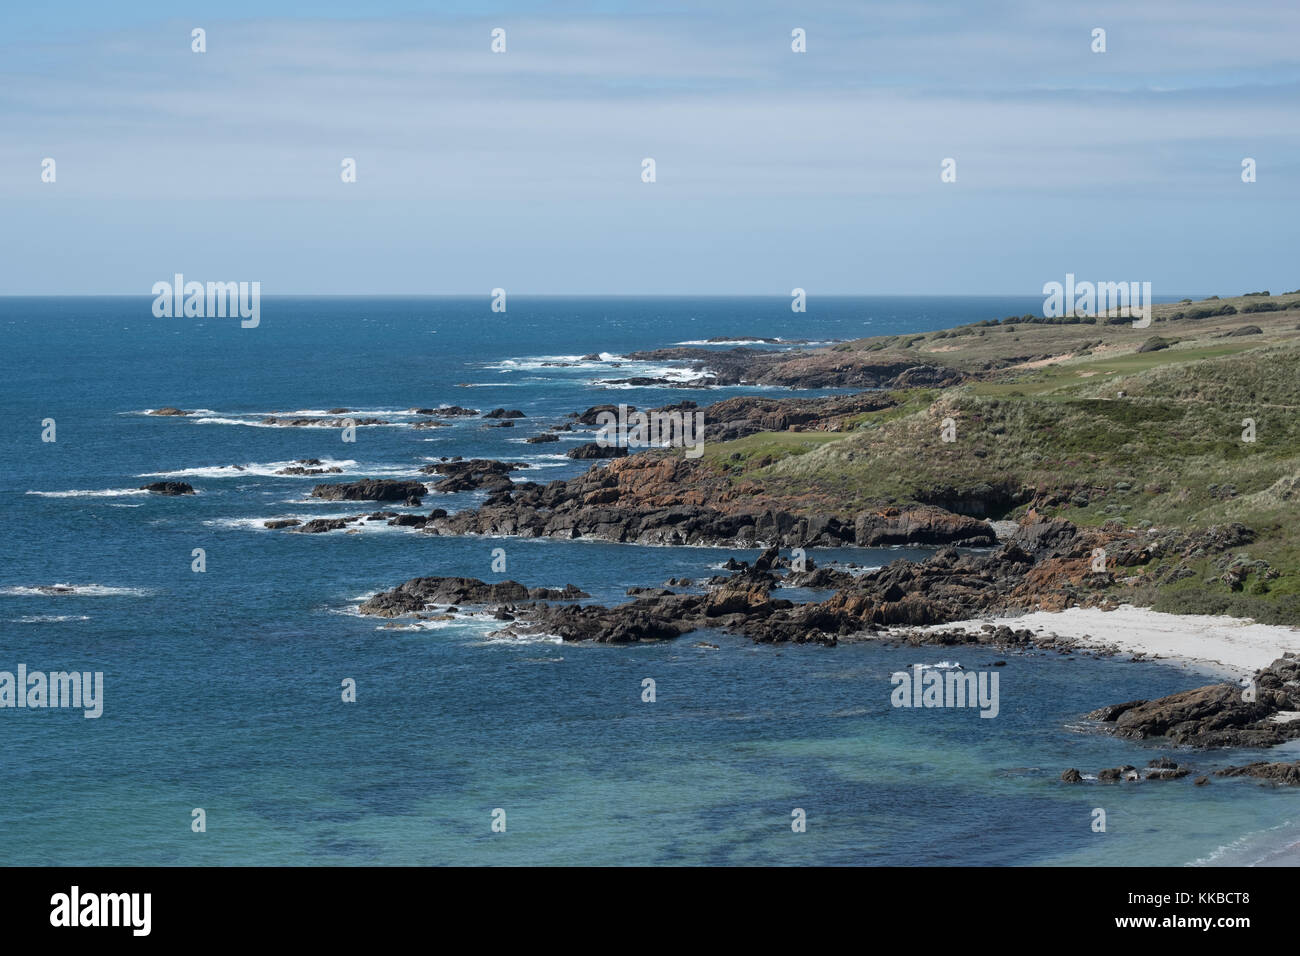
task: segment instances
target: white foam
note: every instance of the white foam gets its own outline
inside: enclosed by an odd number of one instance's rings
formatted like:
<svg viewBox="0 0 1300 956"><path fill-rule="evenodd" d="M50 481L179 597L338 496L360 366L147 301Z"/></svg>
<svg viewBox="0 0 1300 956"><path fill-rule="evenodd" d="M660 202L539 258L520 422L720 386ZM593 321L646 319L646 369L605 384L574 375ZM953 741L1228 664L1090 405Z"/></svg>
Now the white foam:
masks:
<svg viewBox="0 0 1300 956"><path fill-rule="evenodd" d="M304 425L294 425L283 422L269 423L261 420L262 416L258 418L238 418L219 416L196 418L191 417L186 419L196 424L213 424L267 428L289 428L331 430L339 430L343 419L354 417L352 413L348 415L334 416L340 423L316 423ZM381 427L404 428L410 427L408 422L391 422L385 425L364 424L359 422L356 427L362 428ZM287 418L293 416L282 413L274 417ZM366 413L354 413L359 417Z"/></svg>
<svg viewBox="0 0 1300 956"><path fill-rule="evenodd" d="M0 590L0 595L13 596L60 597L71 596L128 596L143 597L155 593L153 589L115 587L102 585L95 583L84 585L73 585L65 583L57 583L52 585L30 586L12 586ZM49 589L60 589L55 592Z"/></svg>
<svg viewBox="0 0 1300 956"><path fill-rule="evenodd" d="M351 473L358 463L354 460L319 459L320 464L307 466L291 460L261 463L251 463L239 465L203 466L145 473L136 476L141 478L154 477L190 477L211 478L256 476L257 477L328 478L330 474L344 474ZM291 467L318 468L339 467L342 472L313 475L277 475L278 471Z"/></svg>
<svg viewBox="0 0 1300 956"><path fill-rule="evenodd" d="M558 355L526 356L506 359L495 363L485 363L480 367L501 371L532 371L544 369L561 369L565 367L583 367L590 368L599 364L590 360L584 361L582 355ZM599 355L602 363L622 361L622 357L602 351Z"/></svg>
<svg viewBox="0 0 1300 956"><path fill-rule="evenodd" d="M205 526L220 528L265 531L290 529L269 529L265 527L265 522L269 521L290 520L297 520L302 523L318 519L345 518L356 516L357 511L344 514L325 515L317 514L284 514L261 517L241 518L224 518L210 519L203 522Z"/></svg>
<svg viewBox="0 0 1300 956"><path fill-rule="evenodd" d="M617 370L620 378L647 378L664 379L668 383L687 384L714 377L716 372L707 368L696 369L676 366L651 365L639 363L628 363ZM589 381L589 385L613 388L665 387L663 386L642 386L615 384L607 384L609 379L598 379Z"/></svg>
<svg viewBox="0 0 1300 956"><path fill-rule="evenodd" d="M11 619L11 623L55 623L75 621L85 621L90 620L90 617L85 615L32 615Z"/></svg>
<svg viewBox="0 0 1300 956"><path fill-rule="evenodd" d="M1294 865L1295 858L1300 855L1300 843L1294 839L1296 835L1295 821L1288 820L1273 827L1243 835L1231 843L1220 846L1205 856L1189 862L1188 866L1233 865L1258 865L1262 863L1275 863L1279 865Z"/></svg>
<svg viewBox="0 0 1300 956"><path fill-rule="evenodd" d="M129 489L100 489L56 491L41 491L29 490L25 494L53 498L100 497L120 497L146 495L151 493L144 489L133 488Z"/></svg>
<svg viewBox="0 0 1300 956"><path fill-rule="evenodd" d="M182 416L160 416L152 415L157 409L149 409L123 412L117 413L123 415L133 415L137 416L146 415L153 417L168 418L190 418L198 414L218 414L214 410L204 408L188 410L189 414Z"/></svg>
<svg viewBox="0 0 1300 956"><path fill-rule="evenodd" d="M378 625L375 630L396 631L434 631L459 628L472 628L479 631L498 626L500 622L490 615L463 612L450 614L449 619L432 620L403 617L391 619L387 625Z"/></svg>
<svg viewBox="0 0 1300 956"><path fill-rule="evenodd" d="M352 511L340 514L286 514L247 518L224 518L210 519L203 522L205 526L234 530L297 532L301 525L310 521L352 518L371 512ZM332 536L348 532L370 534L421 531L419 527L402 525L389 525L387 518L370 521L363 518L358 521L350 523L344 528L332 531L308 533L301 535L307 537ZM267 528L264 522L297 519L300 525L275 529ZM356 504L384 505L382 502L357 502ZM382 506L372 510L391 510ZM336 506L338 502L325 502Z"/></svg>
<svg viewBox="0 0 1300 956"><path fill-rule="evenodd" d="M766 341L762 339L740 339L724 341L694 340L686 340L673 343L679 346L701 346L724 347L750 345L776 345L783 344L783 340L778 338L775 342Z"/></svg>
<svg viewBox="0 0 1300 956"><path fill-rule="evenodd" d="M515 646L540 644L557 645L562 645L565 641L558 635L546 633L530 634L504 634L498 631L490 634L477 643L484 645L511 645Z"/></svg>
<svg viewBox="0 0 1300 956"><path fill-rule="evenodd" d="M343 419L358 417L416 417L416 413L408 409L363 409L351 408L344 412L334 412L324 409L303 409L291 411L275 411L256 413L265 417L271 416L278 417L322 417Z"/></svg>

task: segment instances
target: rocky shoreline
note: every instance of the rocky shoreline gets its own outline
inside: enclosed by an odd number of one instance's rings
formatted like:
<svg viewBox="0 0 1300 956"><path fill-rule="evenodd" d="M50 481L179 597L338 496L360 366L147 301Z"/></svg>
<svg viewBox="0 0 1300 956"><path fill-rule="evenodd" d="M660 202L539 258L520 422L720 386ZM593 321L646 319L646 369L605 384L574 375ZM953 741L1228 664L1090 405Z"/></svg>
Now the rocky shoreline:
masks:
<svg viewBox="0 0 1300 956"><path fill-rule="evenodd" d="M1065 566L1089 555L1093 538L1064 521L1023 524L996 553L962 554L949 547L920 562L902 561L859 575L809 563L798 570L773 547L751 564L732 559L729 573L698 582L674 580L661 587L629 588L629 602L614 606L577 603L588 596L570 584L561 590L529 588L515 581L492 583L463 578L416 578L373 597L360 606L360 613L388 618L440 619L469 605L503 623L494 636L529 637L552 634L563 640L622 644L675 639L699 630L720 628L757 642L835 645L847 641L875 641L916 646L976 646L1012 652L1031 650L1100 653L1068 638L989 624L978 631L923 626L998 612L1025 605L1064 604L1078 597ZM1248 690L1228 682L1202 686L1154 700L1136 700L1102 707L1086 715L1101 730L1120 736L1194 749L1263 748L1300 738L1300 659L1286 655L1257 673ZM1300 773L1289 764L1260 764L1215 771L1218 776L1248 776L1279 783L1300 783ZM1154 764L1143 776L1130 766L1098 773L1097 780L1179 779L1192 772L1177 764ZM779 596L780 588L834 589L829 599L799 604ZM1061 777L1066 782L1081 782L1084 777L1072 768Z"/></svg>
<svg viewBox="0 0 1300 956"><path fill-rule="evenodd" d="M1062 519L1024 521L1014 526L997 548L973 552L947 546L921 561L901 560L859 575L817 565L806 555L796 565L773 545L751 566L742 561L730 561L731 574L704 582L705 593L680 593L667 588L641 589L632 602L569 622L570 611L552 623L542 608L533 612L529 623L557 625L560 636L574 640L611 641L610 634L600 628L620 615L652 611L674 622L671 629L677 634L703 627L725 627L763 643L833 643L869 632L940 625L982 615L1007 614L1030 608L1055 610L1078 605L1106 606L1110 601L1103 587L1113 582L1113 572L1093 570L1094 550L1103 545L1119 568L1157 554L1194 553L1235 541L1236 529L1215 529L1204 535L1177 536L1155 532L1123 532L1079 528ZM971 643L971 635L966 630L930 630L899 638L934 644ZM833 591L825 601L799 604L772 595L780 586ZM436 513L425 522L444 525L454 517Z"/></svg>
<svg viewBox="0 0 1300 956"><path fill-rule="evenodd" d="M1088 379L1106 368L1057 377L1070 401L1036 401L1035 376L1047 363L1083 359L1102 344L1089 329L1041 329L1018 320L806 350L676 347L632 353L628 361L685 365L690 376L608 380L603 384L855 388L855 393L816 397L734 397L702 407L688 400L647 411L702 419L707 452L693 457L672 449L636 450L602 439L571 445L566 457L593 464L579 475L543 484L516 475L527 464L480 458L444 458L417 468L428 480L369 479L316 485L310 494L323 500L388 502L418 509L429 495L483 493L476 507L420 513L385 511L328 519L270 519L263 526L295 533L356 532L358 524L382 521L436 537L482 536L765 549L753 565L732 559L723 576L629 588L624 604L599 605L572 584L557 590L466 578L416 577L362 603L360 613L387 619L447 619L467 606L501 623L497 635L617 644L670 640L701 630L723 630L762 644L819 644L872 641L919 646L979 646L999 651L1119 652L1065 636L990 623L974 630L960 622L1034 612L1152 602L1152 594L1188 578L1234 593L1265 594L1280 575L1275 566L1237 550L1277 536L1277 529L1231 509L1211 521L1143 520L1153 502L1192 498L1182 444L1161 445L1163 473L1129 450L1154 447L1149 423L1180 421L1184 409L1126 399L1145 379L1094 394ZM1162 698L1109 704L1086 715L1100 731L1187 748L1270 747L1300 737L1300 662L1287 655L1256 671L1248 699L1235 683L1208 684ZM412 408L417 427L447 427L445 419L478 417L485 427L527 427L526 444L547 444L637 410L634 406L596 405L551 424L516 409ZM859 575L814 562L812 552L826 547L937 547L923 560L901 559ZM1110 767L1095 775L1102 782L1181 779L1194 771L1165 757L1145 769ZM1293 784L1300 774L1291 764L1256 763L1214 772ZM1202 500L1233 502L1243 495L1210 470ZM1293 487L1270 476L1257 501L1290 501ZM342 425L343 419L270 415L264 424ZM1052 457L1026 447L1025 434L1052 434ZM308 475L327 472L318 459L303 459L282 473ZM966 444L938 436L941 424L959 419ZM1191 320L1171 313L1156 320L1181 329ZM791 601L792 588L823 593L814 600ZM149 414L182 417L191 413L167 406ZM1214 366L1211 376L1243 374L1227 364ZM1061 779L1075 784L1087 778L1073 767ZM1186 334L1219 336L1220 330L1187 327ZM190 493L158 482L159 494ZM1196 453L1228 455L1213 443Z"/></svg>
<svg viewBox="0 0 1300 956"><path fill-rule="evenodd" d="M633 352L624 357L631 361L654 363L687 363L695 377L686 382L664 378L637 379L634 384L685 387L749 385L797 388L907 388L919 386L940 387L956 384L968 378L962 371L944 365L924 363L913 357L885 359L869 355L847 353L828 363L824 351L774 351L740 347L724 350L680 346ZM609 380L620 383L632 380Z"/></svg>

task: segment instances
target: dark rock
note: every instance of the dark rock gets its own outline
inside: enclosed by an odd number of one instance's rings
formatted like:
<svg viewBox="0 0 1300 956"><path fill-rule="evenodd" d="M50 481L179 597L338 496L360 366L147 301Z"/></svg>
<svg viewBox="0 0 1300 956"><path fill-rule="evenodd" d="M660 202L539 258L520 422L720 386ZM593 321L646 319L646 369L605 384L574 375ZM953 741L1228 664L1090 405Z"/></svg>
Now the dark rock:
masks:
<svg viewBox="0 0 1300 956"><path fill-rule="evenodd" d="M1123 713L1147 702L1146 700L1135 700L1129 702L1102 707L1085 715L1086 718L1105 722L1113 722Z"/></svg>
<svg viewBox="0 0 1300 956"><path fill-rule="evenodd" d="M418 498L428 493L427 487L422 482L385 479L365 479L359 481L343 484L323 484L315 486L311 494L314 497L329 500L356 500L403 501L412 497Z"/></svg>
<svg viewBox="0 0 1300 956"><path fill-rule="evenodd" d="M582 444L567 451L567 457L580 460L619 458L628 456L628 450L626 446L606 445L596 442Z"/></svg>
<svg viewBox="0 0 1300 956"><path fill-rule="evenodd" d="M619 413L619 405L605 404L590 407L582 413L576 416L576 421L581 425L594 426L600 424L600 417L603 412L617 417ZM627 405L626 409L628 413L636 411L636 406Z"/></svg>
<svg viewBox="0 0 1300 956"><path fill-rule="evenodd" d="M529 467L522 463L510 463L487 459L460 459L423 466L421 472L447 476L433 485L433 490L440 493L455 493L474 490L485 490L491 492L511 491L515 485L508 476L510 472Z"/></svg>
<svg viewBox="0 0 1300 956"><path fill-rule="evenodd" d="M388 524L394 526L417 527L422 528L429 519L425 516L405 514L395 516L388 521Z"/></svg>
<svg viewBox="0 0 1300 956"><path fill-rule="evenodd" d="M491 584L475 579L459 577L422 577L408 580L394 589L375 595L360 606L360 612L364 614L391 617L425 610L434 605L474 605L507 603L527 600L529 596L527 587L515 581L505 581Z"/></svg>
<svg viewBox="0 0 1300 956"><path fill-rule="evenodd" d="M439 604L460 605L508 604L525 601L573 601L591 596L570 584L561 589L530 588L511 580L494 583L487 583L477 579L458 577L422 577L408 580L396 588L376 595L361 605L360 610L363 614L391 617L428 610Z"/></svg>
<svg viewBox="0 0 1300 956"><path fill-rule="evenodd" d="M306 476L333 473L341 473L342 469L337 466L325 467L320 459L314 458L307 459L297 459L290 465L275 472L279 475L297 475Z"/></svg>
<svg viewBox="0 0 1300 956"><path fill-rule="evenodd" d="M313 519L293 529L290 533L323 533L346 528L348 524L358 522L360 518L335 518L333 519Z"/></svg>
<svg viewBox="0 0 1300 956"><path fill-rule="evenodd" d="M443 417L459 417L476 416L480 414L479 410L452 405L433 408L414 408L409 410L414 414Z"/></svg>
<svg viewBox="0 0 1300 956"><path fill-rule="evenodd" d="M1237 767L1232 767L1214 771L1214 776L1225 777L1252 777L1280 785L1296 786L1300 784L1300 762L1293 763L1260 761Z"/></svg>
<svg viewBox="0 0 1300 956"><path fill-rule="evenodd" d="M1270 719L1284 711L1300 710L1300 659L1283 657L1255 675L1255 700L1246 700L1241 687L1230 683L1215 684L1177 693L1155 700L1102 708L1088 716L1111 723L1117 735L1141 739L1165 737L1177 745L1201 747L1265 747L1300 737L1300 721L1277 721Z"/></svg>
<svg viewBox="0 0 1300 956"><path fill-rule="evenodd" d="M389 421L377 418L347 419L343 418L303 417L290 418L275 416L266 416L261 420L261 424L288 427L322 427L343 428L350 424L357 426L374 426L391 424Z"/></svg>
<svg viewBox="0 0 1300 956"><path fill-rule="evenodd" d="M1162 780L1179 779L1189 775L1190 771L1182 768L1175 769L1152 769L1147 771L1146 776L1146 780Z"/></svg>
<svg viewBox="0 0 1300 956"><path fill-rule="evenodd" d="M140 490L146 490L152 493L167 496L195 495L195 489L187 482L165 481L160 481L141 486Z"/></svg>

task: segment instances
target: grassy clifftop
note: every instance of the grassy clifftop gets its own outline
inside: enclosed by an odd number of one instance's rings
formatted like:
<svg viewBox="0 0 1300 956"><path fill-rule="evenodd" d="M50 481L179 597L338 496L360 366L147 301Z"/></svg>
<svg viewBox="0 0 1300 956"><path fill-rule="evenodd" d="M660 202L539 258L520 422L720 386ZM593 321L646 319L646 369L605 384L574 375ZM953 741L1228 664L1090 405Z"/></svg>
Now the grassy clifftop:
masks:
<svg viewBox="0 0 1300 956"><path fill-rule="evenodd" d="M1300 514L1300 295L1252 296L1160 307L1150 328L1133 330L1132 325L997 323L917 336L870 339L848 344L852 350L909 350L979 376L960 386L897 393L898 406L857 416L844 430L772 432L707 446L705 461L717 474L775 500L832 502L844 512L923 503L984 517L1061 516L1081 525L1197 529L1238 522L1252 529L1254 540L1226 558L1187 559L1173 581L1148 567L1135 598L1169 609L1232 613L1300 623L1300 544L1294 540ZM1229 307L1236 313L1193 317Z"/></svg>
<svg viewBox="0 0 1300 956"><path fill-rule="evenodd" d="M912 362L945 366L971 373L1029 368L1046 361L1058 363L1090 358L1120 358L1134 353L1153 338L1165 339L1176 349L1204 348L1216 351L1237 351L1268 342L1296 339L1300 316L1300 290L1277 296L1259 294L1154 305L1150 327L1134 328L1130 319L1120 317L1047 319L1037 316L1011 316L933 332L871 337L843 343L826 351L841 361Z"/></svg>

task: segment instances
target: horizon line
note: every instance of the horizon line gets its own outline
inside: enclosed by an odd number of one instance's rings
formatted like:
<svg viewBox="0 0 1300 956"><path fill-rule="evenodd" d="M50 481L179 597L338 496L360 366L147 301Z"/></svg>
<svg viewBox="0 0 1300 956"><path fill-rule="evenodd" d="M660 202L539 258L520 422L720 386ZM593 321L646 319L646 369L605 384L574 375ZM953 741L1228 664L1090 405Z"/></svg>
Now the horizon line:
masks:
<svg viewBox="0 0 1300 956"><path fill-rule="evenodd" d="M598 299L661 299L716 298L789 299L789 293L688 293L582 293L547 293L511 292L507 291L508 297L538 299L548 298L563 299L587 298ZM931 292L832 292L806 293L807 298L860 298L883 297L916 298L978 298L1041 297L1043 292L1004 292L937 293ZM457 299L492 298L491 292L457 293L300 292L261 293L264 298L434 298ZM0 299L23 298L157 298L153 292L79 292L75 293L49 292L2 292ZM1160 293L1157 297L1223 296L1225 293ZM1247 293L1228 293L1226 297L1240 297Z"/></svg>

